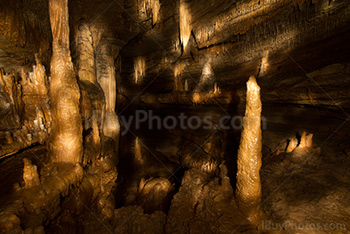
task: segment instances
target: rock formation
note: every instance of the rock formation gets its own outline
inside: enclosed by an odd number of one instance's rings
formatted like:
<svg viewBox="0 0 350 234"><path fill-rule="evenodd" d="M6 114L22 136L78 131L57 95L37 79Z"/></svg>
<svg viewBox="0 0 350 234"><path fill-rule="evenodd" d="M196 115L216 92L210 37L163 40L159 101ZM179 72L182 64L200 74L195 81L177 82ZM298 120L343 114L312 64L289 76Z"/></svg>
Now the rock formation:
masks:
<svg viewBox="0 0 350 234"><path fill-rule="evenodd" d="M81 161L83 152L82 143L82 121L79 106L80 92L72 62L70 52L68 12L68 0L60 0L58 1L49 1L50 20L53 40L52 45L53 50L50 67L51 69L50 94L50 100L52 115L52 132L50 142L50 152L52 161L57 162L76 163Z"/></svg>
<svg viewBox="0 0 350 234"><path fill-rule="evenodd" d="M260 88L257 83L255 77L251 76L247 83L247 89L246 106L243 129L241 136L241 140L238 153L237 172L237 186L236 195L239 208L248 218L252 223L258 223L261 213L260 202L261 204L261 191L260 170L262 162L262 143L261 120L261 116L262 106L260 98Z"/></svg>
<svg viewBox="0 0 350 234"><path fill-rule="evenodd" d="M120 126L118 118L115 112L116 104L116 79L114 63L115 54L118 54L118 48L111 44L107 41L101 41L97 48L97 62L96 60L97 68L97 80L102 89L104 93L106 106L104 110L103 131L104 135L110 137L115 140L116 144L120 143L119 142Z"/></svg>
<svg viewBox="0 0 350 234"><path fill-rule="evenodd" d="M349 92L350 58L350 5L348 0L278 0L229 1L185 0L78 0L33 0L29 1L7 0L0 3L0 233L284 233L348 233L350 229L349 169L350 165L349 127L350 99Z"/></svg>

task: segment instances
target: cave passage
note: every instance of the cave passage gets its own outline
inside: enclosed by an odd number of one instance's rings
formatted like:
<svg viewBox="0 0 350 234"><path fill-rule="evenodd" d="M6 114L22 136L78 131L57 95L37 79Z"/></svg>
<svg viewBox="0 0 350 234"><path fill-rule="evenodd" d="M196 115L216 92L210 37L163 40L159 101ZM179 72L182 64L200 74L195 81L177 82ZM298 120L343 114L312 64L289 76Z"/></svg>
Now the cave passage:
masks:
<svg viewBox="0 0 350 234"><path fill-rule="evenodd" d="M74 233L166 234L208 233L285 234L337 234L350 233L350 61L350 4L349 0L136 0L30 0L0 1L0 232L34 234Z"/></svg>

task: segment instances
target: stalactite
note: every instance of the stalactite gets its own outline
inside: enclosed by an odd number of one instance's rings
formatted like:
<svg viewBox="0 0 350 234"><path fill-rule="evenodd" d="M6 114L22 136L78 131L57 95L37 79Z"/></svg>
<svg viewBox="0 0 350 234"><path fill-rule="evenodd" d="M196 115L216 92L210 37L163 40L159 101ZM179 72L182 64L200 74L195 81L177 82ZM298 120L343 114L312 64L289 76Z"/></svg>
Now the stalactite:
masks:
<svg viewBox="0 0 350 234"><path fill-rule="evenodd" d="M180 0L179 16L179 20L180 36L181 42L183 46L184 51L185 50L190 38L192 29L191 22L191 16L188 4L186 1L187 0Z"/></svg>
<svg viewBox="0 0 350 234"><path fill-rule="evenodd" d="M46 70L36 55L36 65L33 66L33 72L31 72L27 75L22 68L21 71L21 83L23 95L24 110L27 120L31 122L37 120L39 125L39 129L41 124L48 125L51 123L51 113L48 94L49 96L48 85L48 78L46 74ZM40 113L37 112L40 108ZM42 118L42 120L39 119Z"/></svg>
<svg viewBox="0 0 350 234"><path fill-rule="evenodd" d="M0 94L2 94L0 97L0 110L2 114L2 121L0 122L0 126L5 129L9 129L16 128L20 127L20 119L19 115L22 104L21 99L21 95L22 95L20 86L17 82L17 80L14 74L4 74L4 72L1 68L0 73Z"/></svg>
<svg viewBox="0 0 350 234"><path fill-rule="evenodd" d="M2 120L0 124L0 128L7 130L11 130L13 134L13 139L10 134L5 136L8 143L5 147L0 147L0 157L6 157L21 150L22 148L30 146L37 143L43 144L47 138L51 121L51 114L49 102L47 77L45 73L45 68L41 63L37 55L35 55L36 63L33 67L33 72L25 73L23 67L21 70L21 80L14 73L5 75L2 68L0 72L0 110L2 113Z"/></svg>
<svg viewBox="0 0 350 234"><path fill-rule="evenodd" d="M153 25L155 25L157 23L159 18L160 4L159 0L152 0L152 9Z"/></svg>
<svg viewBox="0 0 350 234"><path fill-rule="evenodd" d="M116 149L118 148L120 129L120 125L118 117L115 112L116 106L116 80L115 73L114 60L119 51L119 49L107 41L100 41L96 54L97 74L97 80L103 91L105 96L105 100L106 104L104 112L103 134L115 140L116 145Z"/></svg>
<svg viewBox="0 0 350 234"><path fill-rule="evenodd" d="M146 75L145 72L146 72L145 59L142 57L136 57L134 61L134 76L135 84L138 84L142 78Z"/></svg>
<svg viewBox="0 0 350 234"><path fill-rule="evenodd" d="M77 35L77 63L79 83L81 88L82 112L85 116L85 122L84 129L87 130L92 127L92 136L88 135L84 137L84 143L85 147L84 152L83 165L85 165L89 162L95 162L100 154L101 150L101 142L99 124L101 123L102 107L104 100L98 98L94 99L97 92L99 97L103 97L103 93L97 82L96 74L95 51L93 43L92 33L88 22L83 18L79 23ZM109 98L106 102L109 108L114 108L110 96L106 96ZM115 88L112 83L110 89Z"/></svg>
<svg viewBox="0 0 350 234"><path fill-rule="evenodd" d="M52 131L49 148L52 161L61 162L77 163L81 161L83 152L82 145L82 120L80 115L79 106L80 93L71 59L69 44L68 0L49 0L49 13L53 40L52 45L53 51L51 61L51 72L50 95L53 121L52 124Z"/></svg>
<svg viewBox="0 0 350 234"><path fill-rule="evenodd" d="M247 84L246 110L245 111L244 123L238 154L237 164L238 168L237 175L237 185L236 196L239 207L243 214L245 214L252 223L258 222L261 211L260 207L261 197L261 189L260 176L259 172L261 167L262 134L261 129L261 116L262 106L260 98L260 88L257 83L255 77L251 76Z"/></svg>
<svg viewBox="0 0 350 234"><path fill-rule="evenodd" d="M147 19L150 17L152 17L152 25L154 25L158 22L159 18L159 14L160 8L161 5L159 0L140 0L138 3L138 8L140 20L142 20L142 21Z"/></svg>

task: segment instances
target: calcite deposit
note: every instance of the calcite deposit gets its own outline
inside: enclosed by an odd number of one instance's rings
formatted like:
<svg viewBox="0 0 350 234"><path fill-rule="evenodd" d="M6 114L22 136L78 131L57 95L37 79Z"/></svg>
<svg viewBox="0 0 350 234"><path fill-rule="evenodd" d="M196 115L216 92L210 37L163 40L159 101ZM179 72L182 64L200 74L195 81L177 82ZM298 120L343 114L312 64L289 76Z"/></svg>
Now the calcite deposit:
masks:
<svg viewBox="0 0 350 234"><path fill-rule="evenodd" d="M75 72L71 59L69 33L68 8L68 0L62 0L56 1L49 1L49 6L50 20L53 40L52 45L53 51L50 66L51 70L50 93L50 102L52 114L52 132L49 145L50 149L50 153L54 162L78 163L81 161L83 152L82 143L82 122L79 105L80 94Z"/></svg>
<svg viewBox="0 0 350 234"><path fill-rule="evenodd" d="M243 130L241 134L241 139L237 158L237 178L236 195L238 202L238 206L240 209L248 218L253 223L258 223L261 213L260 202L261 204L261 190L260 171L262 160L262 142L261 119L262 106L260 96L260 88L257 83L255 77L251 76L247 83L246 109L245 112Z"/></svg>
<svg viewBox="0 0 350 234"><path fill-rule="evenodd" d="M349 94L350 60L350 0L242 0L238 1L224 0L75 0L8 0L0 2L0 233L121 233L139 234L144 233L236 233L337 234L350 233L350 145L350 98Z"/></svg>

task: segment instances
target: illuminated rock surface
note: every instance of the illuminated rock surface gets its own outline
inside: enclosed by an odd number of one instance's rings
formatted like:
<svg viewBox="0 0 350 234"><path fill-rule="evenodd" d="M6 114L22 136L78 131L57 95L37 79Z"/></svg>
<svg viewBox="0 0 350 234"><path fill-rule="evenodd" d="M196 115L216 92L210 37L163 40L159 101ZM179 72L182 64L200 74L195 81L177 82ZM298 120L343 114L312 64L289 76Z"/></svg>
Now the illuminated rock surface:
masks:
<svg viewBox="0 0 350 234"><path fill-rule="evenodd" d="M82 141L82 121L79 108L80 91L76 80L76 76L71 59L69 44L68 0L60 0L58 1L49 1L50 18L53 41L52 46L53 50L50 67L51 69L50 94L50 101L52 113L52 132L49 145L50 149L50 153L54 162L60 162L75 163L80 162L83 154Z"/></svg>
<svg viewBox="0 0 350 234"><path fill-rule="evenodd" d="M0 3L0 233L288 233L348 233L350 229L349 193L350 143L349 127L350 100L349 91L350 63L350 6L348 0L329 0L307 1L284 0L274 1L136 0L116 1L98 0L57 1L35 0L27 1L9 0ZM255 76L261 90L260 97L264 107L260 115L260 107L249 104L246 83L249 76ZM241 121L248 118L249 114L256 114L255 121Z"/></svg>
<svg viewBox="0 0 350 234"><path fill-rule="evenodd" d="M261 190L260 173L262 153L262 142L261 119L262 106L260 98L260 88L257 83L255 77L251 76L248 81L247 86L246 108L245 112L243 129L241 135L240 145L237 158L238 162L237 163L238 167L237 176L236 196L238 201L238 206L243 213L248 216L248 219L253 223L258 223L259 221L261 197Z"/></svg>

